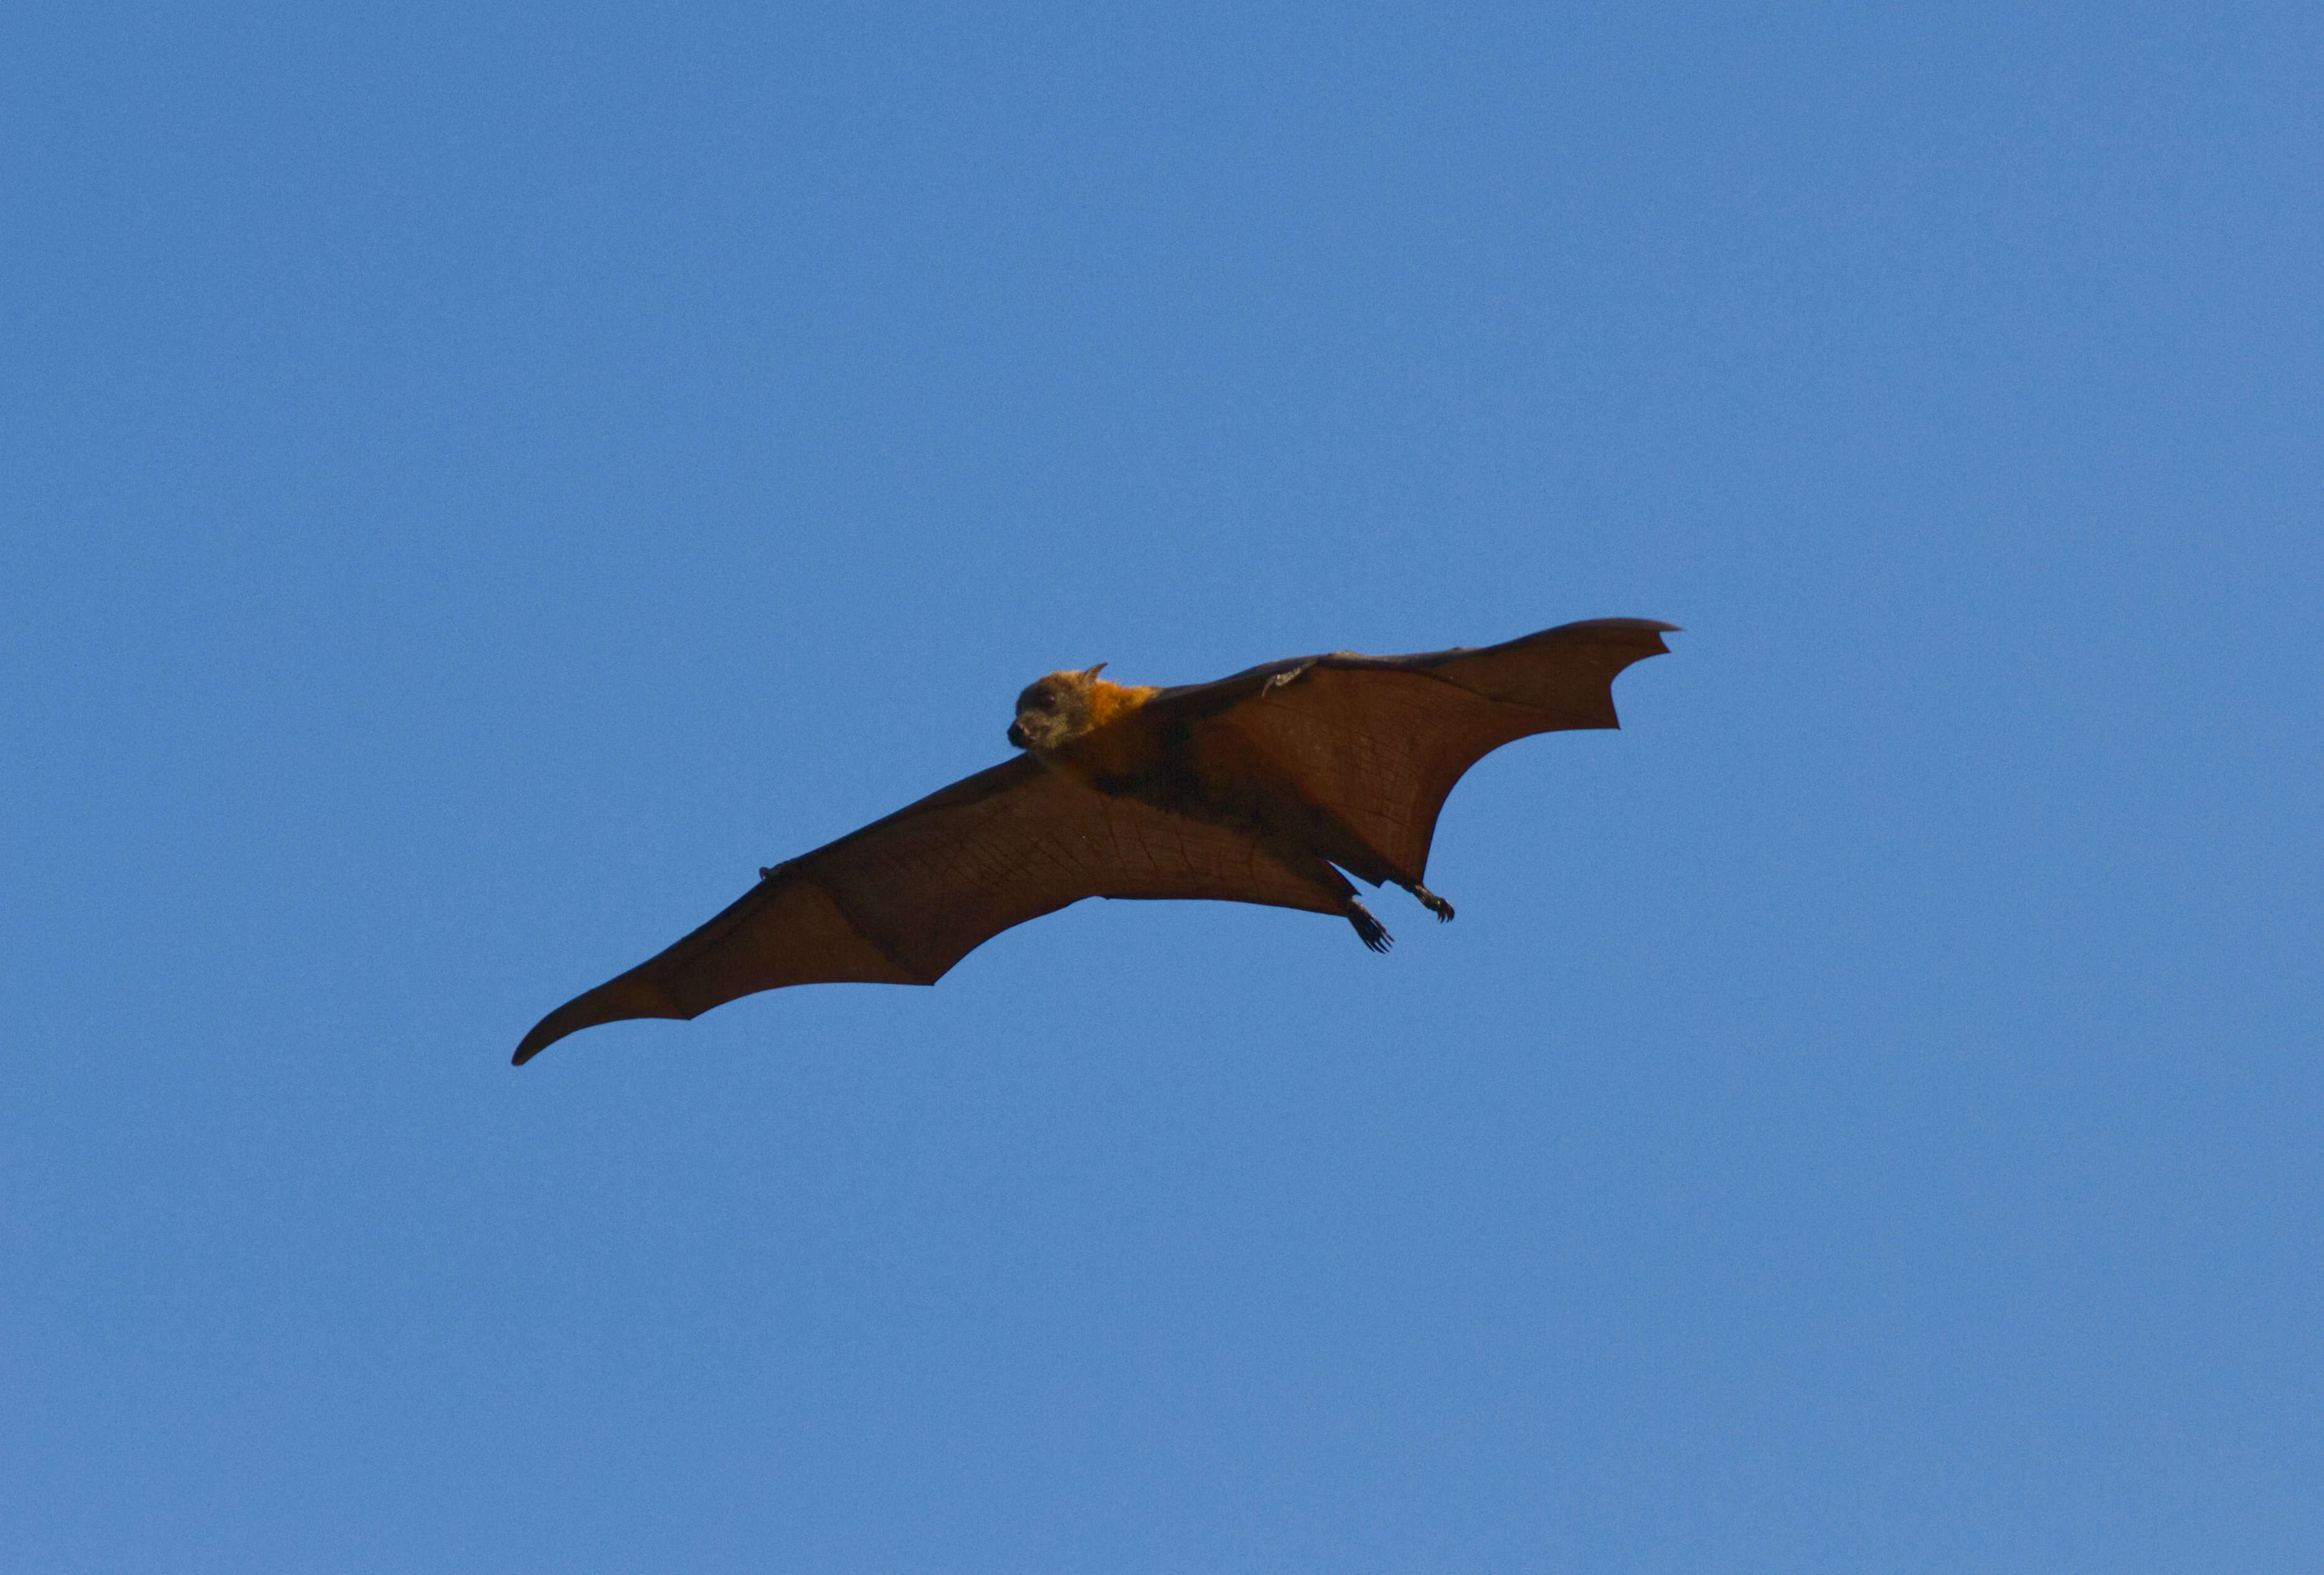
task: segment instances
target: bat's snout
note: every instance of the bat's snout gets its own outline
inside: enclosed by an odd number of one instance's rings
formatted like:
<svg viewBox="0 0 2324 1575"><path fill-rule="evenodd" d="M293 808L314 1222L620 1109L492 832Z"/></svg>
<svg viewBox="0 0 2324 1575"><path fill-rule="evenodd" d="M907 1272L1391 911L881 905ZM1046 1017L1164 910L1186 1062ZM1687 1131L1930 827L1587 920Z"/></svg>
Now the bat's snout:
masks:
<svg viewBox="0 0 2324 1575"><path fill-rule="evenodd" d="M1006 735L1008 742L1013 747L1022 750L1028 748L1029 741L1019 723L1012 721L1007 730Z"/></svg>

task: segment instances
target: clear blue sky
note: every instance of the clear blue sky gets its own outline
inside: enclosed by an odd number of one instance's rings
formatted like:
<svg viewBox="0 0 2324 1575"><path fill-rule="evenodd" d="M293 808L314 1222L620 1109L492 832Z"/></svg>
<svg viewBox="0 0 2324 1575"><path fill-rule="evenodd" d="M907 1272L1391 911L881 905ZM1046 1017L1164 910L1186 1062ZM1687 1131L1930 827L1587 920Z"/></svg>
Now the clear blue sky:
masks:
<svg viewBox="0 0 2324 1575"><path fill-rule="evenodd" d="M0 29L0 1552L23 1570L2307 1570L2324 1567L2323 620L2324 14L2312 5L921 7L94 4L20 5ZM1315 649L1421 650L1618 613L1687 628L1618 686L1626 730L1531 740L1489 760L1452 799L1428 875L1462 914L1442 929L1390 891L1391 958L1325 917L1211 904L1084 904L987 944L933 990L825 986L580 1035L519 1073L506 1057L537 1016L686 932L784 858L996 760L1017 687L1066 664L1172 684Z"/></svg>

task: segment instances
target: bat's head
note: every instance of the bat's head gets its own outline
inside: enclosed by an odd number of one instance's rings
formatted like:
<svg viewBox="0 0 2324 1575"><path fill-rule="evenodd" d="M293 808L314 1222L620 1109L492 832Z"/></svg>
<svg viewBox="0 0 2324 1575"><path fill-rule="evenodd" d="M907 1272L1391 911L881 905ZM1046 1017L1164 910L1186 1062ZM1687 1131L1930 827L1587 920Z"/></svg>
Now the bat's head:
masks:
<svg viewBox="0 0 2324 1575"><path fill-rule="evenodd" d="M1055 751L1089 730L1093 723L1092 699L1100 686L1097 675L1106 664L1101 663L1086 670L1052 672L1026 687L1016 700L1016 717L1006 732L1012 746L1043 752Z"/></svg>

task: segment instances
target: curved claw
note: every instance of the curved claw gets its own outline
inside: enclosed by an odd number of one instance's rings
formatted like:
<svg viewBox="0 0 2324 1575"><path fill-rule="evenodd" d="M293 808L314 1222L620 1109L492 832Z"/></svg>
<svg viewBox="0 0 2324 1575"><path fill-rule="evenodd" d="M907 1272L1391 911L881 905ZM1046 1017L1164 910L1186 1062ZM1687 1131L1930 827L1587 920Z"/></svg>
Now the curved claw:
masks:
<svg viewBox="0 0 2324 1575"><path fill-rule="evenodd" d="M1434 915L1439 922L1450 922L1454 916L1454 908L1451 904L1416 881L1407 888L1411 894Z"/></svg>
<svg viewBox="0 0 2324 1575"><path fill-rule="evenodd" d="M1393 938L1356 898L1349 897L1342 909L1364 944L1375 953L1386 953L1393 946Z"/></svg>

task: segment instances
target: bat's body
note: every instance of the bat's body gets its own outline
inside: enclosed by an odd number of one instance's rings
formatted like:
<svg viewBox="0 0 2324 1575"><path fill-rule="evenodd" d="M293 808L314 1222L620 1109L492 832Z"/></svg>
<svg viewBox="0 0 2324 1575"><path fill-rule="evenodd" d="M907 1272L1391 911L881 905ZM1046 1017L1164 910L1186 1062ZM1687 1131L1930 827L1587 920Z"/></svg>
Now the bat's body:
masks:
<svg viewBox="0 0 2324 1575"><path fill-rule="evenodd" d="M1452 910L1410 877L1402 876L1328 812L1310 801L1296 778L1296 767L1273 760L1234 727L1197 725L1207 718L1189 708L1148 705L1164 690L1126 688L1096 679L1094 669L1052 674L1024 691L1011 737L1043 764L1109 797L1130 799L1239 834L1287 871L1333 895L1368 947L1385 952L1393 941L1359 900L1356 889L1339 871L1343 867L1376 885L1391 880L1411 890L1445 920ZM1305 668L1269 676L1276 689L1299 678Z"/></svg>
<svg viewBox="0 0 2324 1575"><path fill-rule="evenodd" d="M657 957L557 1009L529 1033L513 1057L520 1064L552 1041L593 1024L640 1017L690 1018L738 996L790 984L844 981L930 983L991 935L1085 897L1220 898L1343 915L1375 951L1391 944L1346 876L1404 887L1443 920L1452 908L1420 884L1437 814L1454 783L1485 752L1536 732L1617 726L1609 684L1632 661L1664 651L1667 624L1625 619L1572 624L1492 647L1380 659L1343 653L1271 664L1214 683L1173 689L1128 687L1099 680L1098 670L1052 673L1021 693L1009 740L1026 753L801 857L765 870L753 891Z"/></svg>

